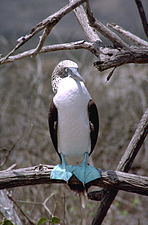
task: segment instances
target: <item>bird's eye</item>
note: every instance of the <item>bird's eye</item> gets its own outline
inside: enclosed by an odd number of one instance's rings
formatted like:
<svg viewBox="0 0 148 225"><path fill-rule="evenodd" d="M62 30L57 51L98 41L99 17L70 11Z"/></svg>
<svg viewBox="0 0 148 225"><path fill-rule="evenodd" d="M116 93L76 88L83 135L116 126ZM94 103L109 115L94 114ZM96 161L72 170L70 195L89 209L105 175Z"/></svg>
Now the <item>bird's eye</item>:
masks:
<svg viewBox="0 0 148 225"><path fill-rule="evenodd" d="M65 78L66 77L68 76L68 68L65 67L62 72L61 77Z"/></svg>

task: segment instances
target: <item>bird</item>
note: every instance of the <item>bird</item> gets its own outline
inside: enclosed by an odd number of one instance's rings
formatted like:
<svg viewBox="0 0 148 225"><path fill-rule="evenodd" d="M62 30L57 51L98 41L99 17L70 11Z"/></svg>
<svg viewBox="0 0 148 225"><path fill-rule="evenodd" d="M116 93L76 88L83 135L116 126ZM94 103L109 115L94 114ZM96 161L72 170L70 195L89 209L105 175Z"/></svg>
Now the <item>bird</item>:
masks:
<svg viewBox="0 0 148 225"><path fill-rule="evenodd" d="M49 126L49 130L52 142L56 151L59 156L61 163L54 167L51 173L51 179L59 179L64 180L68 182L71 177L75 175L80 182L85 185L91 181L97 179L101 177L100 171L94 167L88 164L88 159L93 151L96 144L98 135L99 127L99 119L97 107L86 87L85 82L83 78L78 71L78 65L74 62L70 60L63 60L57 64L53 71L51 78L52 89L55 95L51 101L49 109L48 120Z"/></svg>

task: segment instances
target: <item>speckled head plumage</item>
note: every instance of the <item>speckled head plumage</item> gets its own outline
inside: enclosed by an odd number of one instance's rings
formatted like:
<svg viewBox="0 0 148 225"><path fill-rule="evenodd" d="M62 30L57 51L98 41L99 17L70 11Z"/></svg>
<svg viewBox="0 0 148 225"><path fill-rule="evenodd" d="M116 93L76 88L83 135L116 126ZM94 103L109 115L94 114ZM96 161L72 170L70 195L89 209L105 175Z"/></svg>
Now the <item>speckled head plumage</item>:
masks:
<svg viewBox="0 0 148 225"><path fill-rule="evenodd" d="M56 93L58 88L58 83L59 85L60 80L66 77L71 76L75 79L82 81L83 81L83 79L80 75L77 70L78 70L78 65L74 62L70 60L65 60L58 63L58 64L55 68L52 74L51 80L53 92Z"/></svg>

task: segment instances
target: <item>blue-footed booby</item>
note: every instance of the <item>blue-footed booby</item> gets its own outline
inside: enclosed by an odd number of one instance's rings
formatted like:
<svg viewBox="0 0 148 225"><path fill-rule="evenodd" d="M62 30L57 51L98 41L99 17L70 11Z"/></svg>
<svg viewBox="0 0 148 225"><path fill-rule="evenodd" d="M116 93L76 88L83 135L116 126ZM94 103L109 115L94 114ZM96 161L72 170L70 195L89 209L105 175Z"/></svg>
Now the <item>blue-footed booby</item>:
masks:
<svg viewBox="0 0 148 225"><path fill-rule="evenodd" d="M100 173L97 169L90 165L88 165L88 158L92 152L95 146L97 140L99 127L99 121L97 108L88 91L84 83L84 80L78 71L78 65L74 62L70 60L64 60L57 65L53 71L51 80L53 92L55 93L50 106L48 119L49 123L49 129L52 141L56 151L61 159L61 164L55 166L51 173L51 179L60 179L68 181L73 174L84 184L101 177Z"/></svg>

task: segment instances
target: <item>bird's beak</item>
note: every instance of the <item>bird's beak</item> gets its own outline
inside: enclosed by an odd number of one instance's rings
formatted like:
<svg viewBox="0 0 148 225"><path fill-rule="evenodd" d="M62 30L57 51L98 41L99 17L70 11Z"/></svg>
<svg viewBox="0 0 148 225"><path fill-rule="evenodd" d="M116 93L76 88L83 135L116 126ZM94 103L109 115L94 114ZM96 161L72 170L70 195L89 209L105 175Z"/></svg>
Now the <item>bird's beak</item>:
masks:
<svg viewBox="0 0 148 225"><path fill-rule="evenodd" d="M78 80L84 82L85 82L81 75L79 73L77 69L78 68L70 68L71 72L71 77L76 80Z"/></svg>

